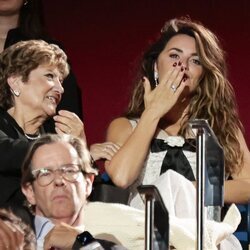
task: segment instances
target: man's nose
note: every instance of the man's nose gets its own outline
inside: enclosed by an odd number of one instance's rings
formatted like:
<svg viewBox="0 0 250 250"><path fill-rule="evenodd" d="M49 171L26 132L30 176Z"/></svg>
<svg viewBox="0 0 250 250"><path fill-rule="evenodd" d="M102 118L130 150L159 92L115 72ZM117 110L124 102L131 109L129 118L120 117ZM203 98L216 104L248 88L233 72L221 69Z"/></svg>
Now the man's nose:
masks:
<svg viewBox="0 0 250 250"><path fill-rule="evenodd" d="M58 186L65 185L65 181L61 172L60 171L56 171L55 173L54 171L54 184Z"/></svg>

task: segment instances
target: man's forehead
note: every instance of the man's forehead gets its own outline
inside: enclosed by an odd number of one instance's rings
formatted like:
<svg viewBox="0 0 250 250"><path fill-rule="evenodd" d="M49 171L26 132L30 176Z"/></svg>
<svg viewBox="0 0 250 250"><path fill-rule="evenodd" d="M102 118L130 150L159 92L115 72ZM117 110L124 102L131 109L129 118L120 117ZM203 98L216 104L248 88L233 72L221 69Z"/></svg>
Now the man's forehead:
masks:
<svg viewBox="0 0 250 250"><path fill-rule="evenodd" d="M78 158L78 154L73 146L66 142L54 142L56 143L46 144L41 146L37 149L32 158L32 164L33 166L37 166L55 164L63 164L70 163Z"/></svg>

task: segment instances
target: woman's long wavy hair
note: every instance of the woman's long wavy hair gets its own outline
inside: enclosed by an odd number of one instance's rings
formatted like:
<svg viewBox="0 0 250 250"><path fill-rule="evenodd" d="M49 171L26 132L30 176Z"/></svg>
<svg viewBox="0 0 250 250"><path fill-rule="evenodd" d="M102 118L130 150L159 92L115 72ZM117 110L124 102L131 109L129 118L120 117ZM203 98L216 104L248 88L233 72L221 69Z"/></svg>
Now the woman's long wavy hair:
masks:
<svg viewBox="0 0 250 250"><path fill-rule="evenodd" d="M147 50L142 59L140 69L136 78L136 84L125 116L129 119L139 118L144 110L144 87L141 79L144 75L149 79L152 89L155 88L154 73L154 65L159 55L163 50L170 39L174 36L180 34L185 34L194 37L204 73L194 94L191 99L188 113L183 121L179 134L185 137L188 133L188 121L194 119L206 119L216 135L220 143L224 150L226 173L229 174L237 173L241 168L243 157L243 153L240 149L240 145L238 139L238 132L243 129L242 125L239 119L235 95L232 86L228 80L224 52L216 35L199 23L194 22L187 18L169 20L162 29L160 38Z"/></svg>

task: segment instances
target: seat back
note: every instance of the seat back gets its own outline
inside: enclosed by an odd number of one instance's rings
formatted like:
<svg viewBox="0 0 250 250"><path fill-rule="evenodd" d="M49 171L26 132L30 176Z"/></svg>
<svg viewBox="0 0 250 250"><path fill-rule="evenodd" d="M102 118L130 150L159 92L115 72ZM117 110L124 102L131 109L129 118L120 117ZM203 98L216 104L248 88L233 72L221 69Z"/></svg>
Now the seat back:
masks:
<svg viewBox="0 0 250 250"><path fill-rule="evenodd" d="M250 204L238 204L237 206L239 210L241 213L241 218L242 216L241 222L238 227L235 233L234 233L240 242L242 246L243 250L249 250L250 248Z"/></svg>

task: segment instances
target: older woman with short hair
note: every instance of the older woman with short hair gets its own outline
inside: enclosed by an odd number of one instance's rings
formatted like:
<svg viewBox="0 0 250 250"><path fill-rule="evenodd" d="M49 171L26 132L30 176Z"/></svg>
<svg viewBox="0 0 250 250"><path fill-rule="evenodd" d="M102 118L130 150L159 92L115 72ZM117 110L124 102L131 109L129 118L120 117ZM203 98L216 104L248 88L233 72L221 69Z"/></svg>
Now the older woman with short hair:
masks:
<svg viewBox="0 0 250 250"><path fill-rule="evenodd" d="M66 54L56 45L47 43L40 40L31 40L17 43L3 51L0 57L0 156L1 160L0 175L0 187L1 191L0 200L0 206L8 204L17 206L22 204L23 200L23 196L20 190L21 165L27 151L31 142L41 136L44 132L43 124L49 117L53 117L55 121L55 128L57 133L61 134L65 133L74 135L85 139L84 128L83 123L77 115L71 112L64 110L59 111L56 116L56 108L62 97L64 90L61 84L63 80L69 73L69 68Z"/></svg>

